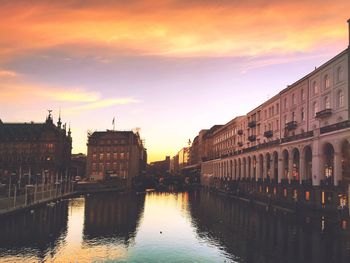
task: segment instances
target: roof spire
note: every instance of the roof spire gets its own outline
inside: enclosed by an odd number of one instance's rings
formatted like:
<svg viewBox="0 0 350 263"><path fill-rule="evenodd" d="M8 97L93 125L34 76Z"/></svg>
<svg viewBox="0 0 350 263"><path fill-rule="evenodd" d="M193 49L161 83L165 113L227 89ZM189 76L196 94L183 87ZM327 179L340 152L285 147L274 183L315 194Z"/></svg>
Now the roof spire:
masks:
<svg viewBox="0 0 350 263"><path fill-rule="evenodd" d="M69 121L68 137L71 137L71 126Z"/></svg>
<svg viewBox="0 0 350 263"><path fill-rule="evenodd" d="M58 128L61 128L62 123L61 120L61 109L59 109L59 116L57 124Z"/></svg>

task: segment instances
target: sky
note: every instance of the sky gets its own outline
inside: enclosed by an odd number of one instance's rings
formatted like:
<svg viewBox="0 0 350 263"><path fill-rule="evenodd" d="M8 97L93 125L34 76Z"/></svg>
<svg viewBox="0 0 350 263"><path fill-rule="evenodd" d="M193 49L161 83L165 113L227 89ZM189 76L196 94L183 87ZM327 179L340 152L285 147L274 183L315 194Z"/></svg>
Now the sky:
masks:
<svg viewBox="0 0 350 263"><path fill-rule="evenodd" d="M48 109L52 109L56 121L60 109L63 121L71 125L73 140L73 153L86 152L87 131L113 129L112 121L115 116L117 130L127 130L138 128L147 148L149 161L162 160L167 155L173 156L203 129L226 123L236 116L243 115L348 47L348 25L350 0L306 0L302 1L258 0L247 1L229 0L190 0L184 1L174 0L154 1L70 0L62 1L42 0L32 1L0 0L0 119L4 122L44 122Z"/></svg>

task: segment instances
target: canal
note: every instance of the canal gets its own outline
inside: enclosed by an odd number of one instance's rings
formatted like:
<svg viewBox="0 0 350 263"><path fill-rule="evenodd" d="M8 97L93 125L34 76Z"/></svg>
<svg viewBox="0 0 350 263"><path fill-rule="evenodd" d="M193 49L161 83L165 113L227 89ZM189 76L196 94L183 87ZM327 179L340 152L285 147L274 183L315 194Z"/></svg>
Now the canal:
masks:
<svg viewBox="0 0 350 263"><path fill-rule="evenodd" d="M90 195L69 199L9 217L0 219L0 262L35 262L42 261L75 262L214 262L306 262L310 263L349 262L350 256L350 236L348 222L330 221L326 217L314 218L303 216L298 217L290 215L276 214L272 211L204 191L195 191L188 193L165 193L129 194L107 193Z"/></svg>

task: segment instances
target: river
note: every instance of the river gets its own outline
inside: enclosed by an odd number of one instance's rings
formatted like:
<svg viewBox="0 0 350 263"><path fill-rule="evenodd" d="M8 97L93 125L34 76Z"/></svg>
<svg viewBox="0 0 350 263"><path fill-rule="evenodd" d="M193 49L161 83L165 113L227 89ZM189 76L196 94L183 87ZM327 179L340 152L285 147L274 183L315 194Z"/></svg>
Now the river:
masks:
<svg viewBox="0 0 350 263"><path fill-rule="evenodd" d="M194 191L189 193L163 193L131 194L109 193L89 195L69 199L9 217L0 220L0 262L36 262L40 261L71 262L257 262L261 263L298 262L318 263L341 262L350 262L350 234L347 222L332 221L325 217L314 217L286 215L278 215L271 211L203 191Z"/></svg>

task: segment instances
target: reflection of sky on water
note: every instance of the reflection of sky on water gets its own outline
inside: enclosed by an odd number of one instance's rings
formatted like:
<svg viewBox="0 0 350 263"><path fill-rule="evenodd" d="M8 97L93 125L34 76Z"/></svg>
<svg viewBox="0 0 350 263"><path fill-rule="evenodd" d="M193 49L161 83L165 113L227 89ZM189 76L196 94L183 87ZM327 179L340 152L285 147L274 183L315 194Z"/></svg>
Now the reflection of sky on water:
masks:
<svg viewBox="0 0 350 263"><path fill-rule="evenodd" d="M126 262L261 262L290 262L327 263L331 261L345 263L350 257L350 240L349 229L342 229L334 222L324 219L324 229L322 229L322 220L310 217L302 218L287 216L277 216L257 208L204 192L195 192L191 193L150 193L146 195L124 194L99 194L76 198L60 202L53 207L46 206L36 209L33 215L29 212L0 220L0 262L31 261L85 262L111 260Z"/></svg>

